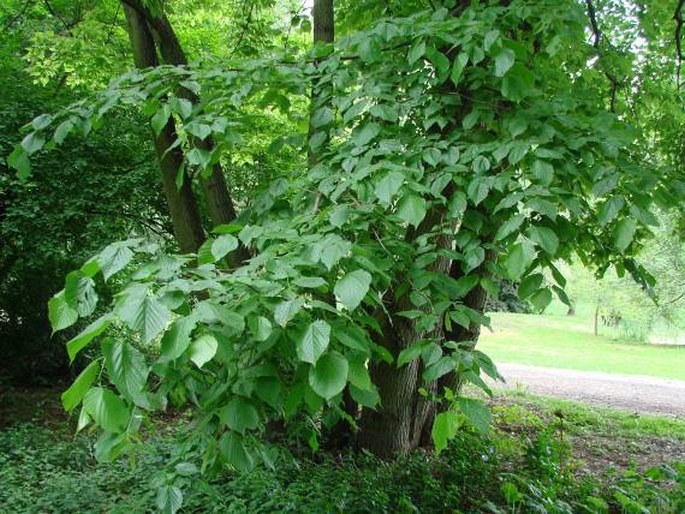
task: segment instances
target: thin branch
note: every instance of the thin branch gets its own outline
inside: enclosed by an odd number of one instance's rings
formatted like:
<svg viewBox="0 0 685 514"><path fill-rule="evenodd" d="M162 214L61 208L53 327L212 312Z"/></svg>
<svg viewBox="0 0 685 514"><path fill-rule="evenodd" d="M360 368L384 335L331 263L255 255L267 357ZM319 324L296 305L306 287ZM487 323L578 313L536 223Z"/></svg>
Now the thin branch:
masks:
<svg viewBox="0 0 685 514"><path fill-rule="evenodd" d="M683 59L682 39L683 17L683 8L685 4L685 0L679 0L678 6L676 8L673 18L676 22L675 37L677 64L676 82L677 80L677 89L680 89L681 85L681 71Z"/></svg>
<svg viewBox="0 0 685 514"><path fill-rule="evenodd" d="M603 34L600 29L597 20L596 11L592 0L585 0L588 17L590 21L594 41L592 46L595 48L598 59L602 60L603 53L600 48L600 44ZM611 112L615 112L616 95L620 84L616 76L605 69L604 70L604 74L611 83L611 99L610 108ZM682 2L685 0L679 0Z"/></svg>
<svg viewBox="0 0 685 514"><path fill-rule="evenodd" d="M22 17L23 17L29 7L33 4L35 0L27 0L20 11L6 22L3 27L3 32L7 31L8 29Z"/></svg>
<svg viewBox="0 0 685 514"><path fill-rule="evenodd" d="M61 16L53 7L48 0L43 0L46 7L51 15L59 20L63 25L66 31L69 35L73 37L73 34L71 30L71 27Z"/></svg>

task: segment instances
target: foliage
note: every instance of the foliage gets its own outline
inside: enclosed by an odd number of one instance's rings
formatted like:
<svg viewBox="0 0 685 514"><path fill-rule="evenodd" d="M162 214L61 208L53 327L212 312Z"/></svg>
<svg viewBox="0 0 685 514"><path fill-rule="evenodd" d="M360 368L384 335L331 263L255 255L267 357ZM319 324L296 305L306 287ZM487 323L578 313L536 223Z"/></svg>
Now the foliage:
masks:
<svg viewBox="0 0 685 514"><path fill-rule="evenodd" d="M354 512L408 512L437 513L457 511L476 512L610 512L609 507L629 510L639 504L649 512L678 512L683 500L683 469L680 463L641 471L633 470L607 475L604 484L591 477L569 476L575 469L566 440L560 437L558 420L549 425L528 408L514 405L495 408L497 425L502 429L486 436L463 430L440 455L420 452L386 462L364 453L326 454L292 456L284 447L275 453L274 468L259 467L249 474L224 473L211 482L199 477L193 460L168 463L167 470L159 469L172 451L182 418L175 421L157 422L143 444L138 446L133 462L97 463L90 449L93 437L72 438L65 432L33 424L18 424L0 432L0 503L13 512L152 512L160 500L150 483L164 484L170 490L183 486L184 512ZM575 421L568 417L567 429L576 430Z"/></svg>
<svg viewBox="0 0 685 514"><path fill-rule="evenodd" d="M269 457L260 440L269 421L284 419L291 430L302 430L315 448L319 432L340 418L343 389L368 411L377 407L381 398L368 370L404 356L412 367L420 357L423 369L414 389L432 384L452 371L487 389L480 372L499 377L488 357L444 336L454 324L468 326L485 322L481 312L463 303L475 286L497 293L493 278L520 281L519 294L540 311L557 295L566 302L565 280L554 262L576 255L601 271L612 265L648 288L654 280L633 258L653 221L652 203L667 208L677 204L685 186L681 175L635 145L642 135L605 108L600 71L586 65L596 49L582 42L587 18L574 3L517 1L507 6L474 4L455 17L446 9L422 11L406 18L385 19L337 44L295 60L267 59L214 68L165 68L125 73L97 98L36 121L9 159L23 177L31 175L29 158L48 143L60 146L66 134L98 126L111 110L140 103L158 132L172 115L179 123L179 145L211 135L217 143L212 151L196 148L186 153L187 166L197 174L207 173L224 152L234 152L252 128L256 107L301 119L312 79L328 85L313 107L311 149L322 154L318 166L274 179L252 198L235 224L219 227L195 257L164 254L136 239L113 244L70 276L88 284L100 273L106 282L113 274L123 285L105 314L67 345L76 353L110 326L130 328L133 337L102 339L102 381L92 373L79 377L69 391L69 407L83 400L82 425L93 422L104 430L98 444L100 457L116 457L135 439L141 419L168 404L196 404L193 446L203 451L202 470L249 469ZM483 404L448 390L434 391L448 405L431 432L440 446L465 423L486 430L489 420ZM62 329L74 323L91 287L66 289L51 300L54 328ZM222 260L239 242L252 250L252 259L229 271ZM198 106L174 95L180 85L202 93ZM305 134L283 134L283 143L297 146ZM401 338L399 349L388 344Z"/></svg>

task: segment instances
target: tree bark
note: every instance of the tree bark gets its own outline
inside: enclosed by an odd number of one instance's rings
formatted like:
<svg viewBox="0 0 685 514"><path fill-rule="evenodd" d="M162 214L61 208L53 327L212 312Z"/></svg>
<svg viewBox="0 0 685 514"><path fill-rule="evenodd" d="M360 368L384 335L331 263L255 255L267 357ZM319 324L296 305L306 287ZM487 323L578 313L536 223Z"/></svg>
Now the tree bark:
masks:
<svg viewBox="0 0 685 514"><path fill-rule="evenodd" d="M135 11L144 19L157 42L163 63L178 66L187 66L187 59L185 53L171 24L164 13L155 14L138 0L122 0L125 6ZM207 205L207 211L214 227L216 226L229 223L236 218L236 210L221 165L217 162L213 167L211 174L205 178L201 178L201 184ZM195 139L194 143L198 148L210 151L215 147L211 136L204 140ZM179 92L180 96L196 104L199 100L195 94L186 88L182 88ZM249 257L245 253L244 257Z"/></svg>
<svg viewBox="0 0 685 514"><path fill-rule="evenodd" d="M204 240L204 232L198 207L192 191L190 177L185 176L181 188L177 187L176 180L183 163L183 155L178 148L169 150L176 139L176 133L174 121L170 119L160 133L154 135L154 145L160 165L164 190L176 239L182 252L187 253L196 252ZM146 22L136 10L124 4L124 10L127 21L129 37L136 67L141 68L153 67L158 64L157 56L153 39Z"/></svg>
<svg viewBox="0 0 685 514"><path fill-rule="evenodd" d="M313 41L315 46L318 43L333 43L335 38L334 23L334 13L333 0L314 0L312 12L313 22ZM321 85L315 82L312 87L310 114L314 113L315 109L322 94L319 90ZM319 160L319 154L308 145L308 164L310 168L316 165ZM311 122L311 115L308 130L308 141L310 141L316 131ZM315 210L321 198L319 193L317 196Z"/></svg>

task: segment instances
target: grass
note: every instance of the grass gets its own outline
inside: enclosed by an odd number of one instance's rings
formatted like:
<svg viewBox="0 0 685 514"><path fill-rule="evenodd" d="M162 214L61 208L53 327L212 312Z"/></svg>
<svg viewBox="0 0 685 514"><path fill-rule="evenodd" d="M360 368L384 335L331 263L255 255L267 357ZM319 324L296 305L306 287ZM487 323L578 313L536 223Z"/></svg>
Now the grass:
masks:
<svg viewBox="0 0 685 514"><path fill-rule="evenodd" d="M666 437L681 441L685 448L685 420L676 419L668 417L647 415L637 415L623 410L536 395L519 390L513 389L500 392L507 403L516 404L537 411L551 413L561 413L566 422L568 432L581 437L608 436L620 439L637 439L647 437Z"/></svg>
<svg viewBox="0 0 685 514"><path fill-rule="evenodd" d="M685 346L658 346L618 339L602 335L593 335L591 322L586 316L536 315L505 313L491 313L492 331L483 329L478 348L490 355L495 361L589 371L651 376L672 379L685 380Z"/></svg>

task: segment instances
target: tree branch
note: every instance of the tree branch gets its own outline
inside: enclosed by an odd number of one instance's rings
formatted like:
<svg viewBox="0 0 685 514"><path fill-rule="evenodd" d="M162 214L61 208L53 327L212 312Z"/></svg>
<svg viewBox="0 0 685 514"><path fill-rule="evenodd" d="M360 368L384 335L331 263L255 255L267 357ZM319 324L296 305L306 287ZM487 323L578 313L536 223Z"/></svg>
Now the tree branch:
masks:
<svg viewBox="0 0 685 514"><path fill-rule="evenodd" d="M602 60L603 53L600 48L600 44L603 34L600 29L597 20L596 11L592 0L585 0L588 17L589 18L593 35L593 47L595 48L598 59ZM620 84L616 76L605 69L603 70L605 75L612 85L610 94L611 98L610 103L610 108L611 112L615 112L616 95ZM679 0L682 2L685 0Z"/></svg>
<svg viewBox="0 0 685 514"><path fill-rule="evenodd" d="M683 17L683 8L685 4L685 0L680 0L676 8L673 18L676 22L675 37L677 64L676 78L677 89L680 89L681 85L681 71L683 59L682 39Z"/></svg>

